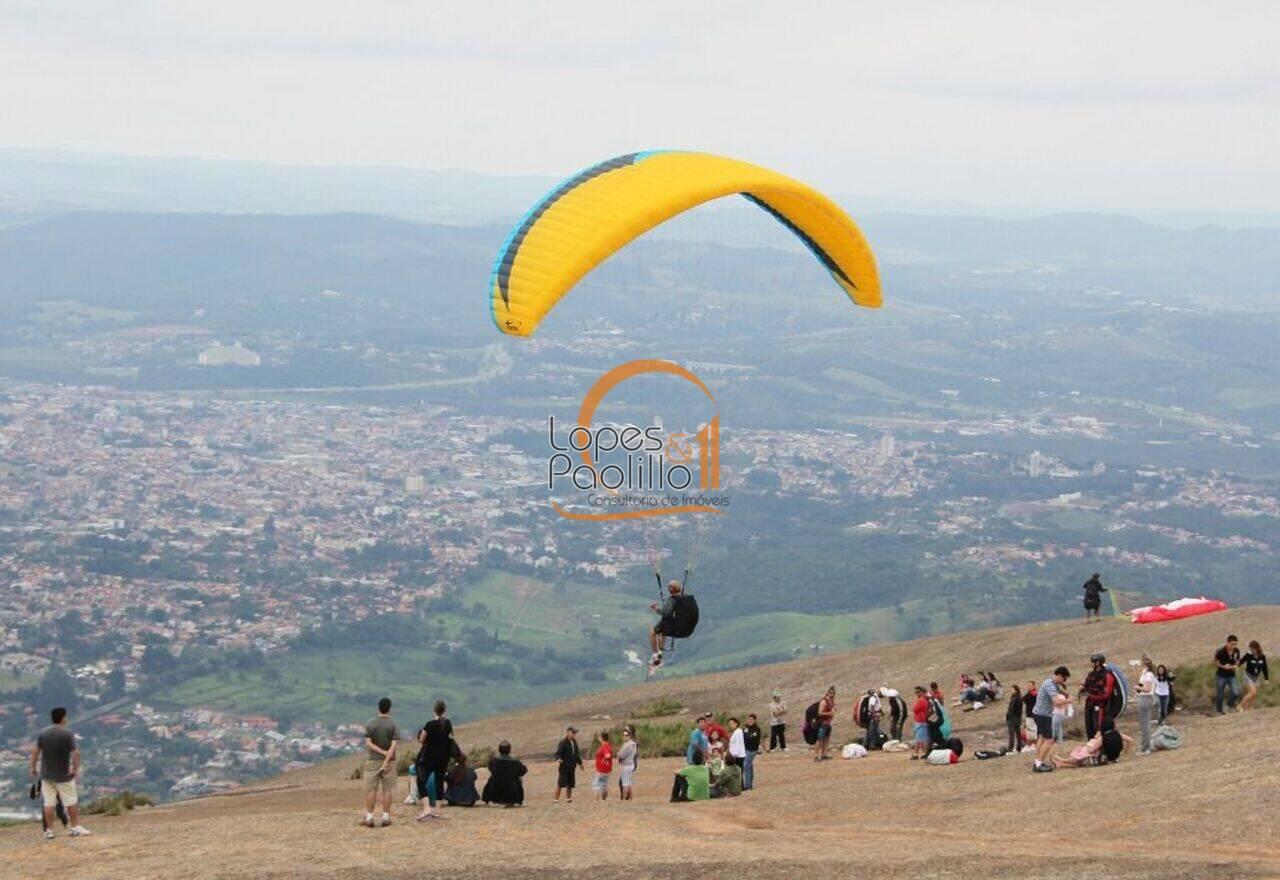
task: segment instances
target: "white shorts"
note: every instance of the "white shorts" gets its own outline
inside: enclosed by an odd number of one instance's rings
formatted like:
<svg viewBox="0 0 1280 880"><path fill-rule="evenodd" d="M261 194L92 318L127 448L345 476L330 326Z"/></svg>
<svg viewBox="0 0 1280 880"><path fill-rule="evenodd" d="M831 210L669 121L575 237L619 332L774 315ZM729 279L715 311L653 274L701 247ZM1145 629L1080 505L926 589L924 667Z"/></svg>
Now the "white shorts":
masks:
<svg viewBox="0 0 1280 880"><path fill-rule="evenodd" d="M78 802L77 787L74 779L66 782L57 782L46 779L42 779L41 787L43 795L43 802L46 807L54 807L60 795L64 807L75 806Z"/></svg>
<svg viewBox="0 0 1280 880"><path fill-rule="evenodd" d="M593 778L592 787L593 791L600 792L606 791L608 787L611 774L595 772Z"/></svg>

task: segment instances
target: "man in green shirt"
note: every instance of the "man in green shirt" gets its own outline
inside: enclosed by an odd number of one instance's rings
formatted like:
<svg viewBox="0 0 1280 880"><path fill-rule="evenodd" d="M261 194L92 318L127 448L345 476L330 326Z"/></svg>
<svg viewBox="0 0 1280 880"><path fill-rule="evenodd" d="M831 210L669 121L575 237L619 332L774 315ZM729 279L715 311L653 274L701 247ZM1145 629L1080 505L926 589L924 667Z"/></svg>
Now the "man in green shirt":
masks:
<svg viewBox="0 0 1280 880"><path fill-rule="evenodd" d="M378 715L365 726L367 757L363 773L366 786L364 827L376 827L374 811L380 790L382 803L381 827L391 826L390 809L397 769L396 750L400 736L397 725L390 716L392 701L384 696L378 703Z"/></svg>

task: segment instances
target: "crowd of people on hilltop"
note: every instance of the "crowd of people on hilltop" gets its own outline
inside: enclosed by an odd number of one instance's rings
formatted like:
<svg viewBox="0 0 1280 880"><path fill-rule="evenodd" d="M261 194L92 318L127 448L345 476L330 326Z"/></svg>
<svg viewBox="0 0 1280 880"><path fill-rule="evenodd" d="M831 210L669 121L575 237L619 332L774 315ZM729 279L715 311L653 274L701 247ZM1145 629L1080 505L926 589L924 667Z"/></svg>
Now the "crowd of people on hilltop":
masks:
<svg viewBox="0 0 1280 880"><path fill-rule="evenodd" d="M1133 746L1143 755L1153 751L1153 737L1176 707L1175 675L1144 655L1131 694L1137 720L1137 740L1117 729L1113 696L1123 684L1103 653L1090 657L1090 669L1074 695L1070 691L1071 672L1061 665L1042 681L1004 687L992 671L963 676L955 705L969 707L1005 699L1006 754L1034 751L1033 772L1041 773L1113 762ZM511 742L503 740L486 762L487 778L481 790L477 770L458 743L444 701L436 701L431 718L416 731L417 748L410 765L411 789L405 802L420 804L419 821L439 820L438 804L520 806L525 802L526 764L513 754ZM780 690L773 689L769 704L767 747L758 716L730 717L722 725L711 711L699 716L689 734L683 767L674 774L671 800L735 797L756 788L756 760L762 752L788 752L789 709ZM876 748L911 752L911 760L928 759L930 763L955 763L963 744L947 734L946 700L937 682L915 686L909 699L887 685L868 690L856 702L852 718L861 730L862 755ZM81 769L80 752L64 708L53 708L50 726L41 732L31 751L32 798L43 795L45 838L53 839L56 818L66 816L72 837L90 834L80 823L76 779ZM365 784L364 826L390 826L402 736L386 697L365 728L366 759L360 772ZM1261 683L1269 680L1268 661L1258 640L1251 640L1243 652L1234 634L1214 654L1214 712L1245 711L1256 706ZM592 794L598 800L608 799L616 770L619 800L632 801L641 750L635 726L626 725L615 745L609 731L600 732L592 759ZM837 718L837 690L833 684L806 710L803 733L815 762L828 761ZM552 802L571 804L584 758L575 727L569 725L554 751L558 774ZM1064 754L1067 721L1083 713L1084 740ZM912 745L905 743L909 715Z"/></svg>
<svg viewBox="0 0 1280 880"><path fill-rule="evenodd" d="M1114 763L1130 748L1149 755L1156 726L1164 724L1175 705L1174 675L1144 655L1131 694L1137 713L1138 739L1118 730L1113 711L1115 690L1124 686L1102 653L1090 657L1090 670L1074 694L1070 690L1071 671L1061 665L1042 681L1005 687L991 670L960 676L960 692L952 705L970 708L1005 699L1006 747L997 753L979 751L978 758L1034 751L1033 772L1041 773ZM689 733L683 767L674 772L670 798L674 802L738 796L756 787L755 761L761 752L787 751L788 708L780 690L774 689L770 697L768 745L756 714L727 718L722 724L711 711L698 717ZM955 764L964 745L947 734L946 700L937 682L915 686L910 700L888 685L869 689L857 700L852 718L861 730L862 755L875 749L910 751L910 759ZM511 755L511 743L503 741L489 764L489 782L478 796L474 773L454 741L443 703L437 703L434 717L417 734L420 745L414 764L418 796L425 803L420 820L436 818L437 787L443 778L445 802L467 805L480 801L511 806L523 803L525 765ZM1270 678L1267 661L1257 640L1243 654L1234 635L1215 654L1215 700L1219 713L1232 706L1241 712L1255 704L1259 682ZM615 745L608 730L601 733L593 756L591 789L594 799L608 799L615 769L620 800L632 800L640 750L634 726L622 727L620 744ZM807 709L803 731L815 763L829 760L838 711L836 686L831 686ZM369 724L369 801L364 824L374 823L372 795L394 763L395 736L391 736L385 712ZM586 767L576 728L570 725L556 747L557 777L553 803L572 803L578 772ZM1083 714L1084 740L1067 752L1060 751L1067 739L1067 721ZM389 823L390 785L386 785L382 823ZM912 744L899 746L910 720ZM450 794L458 786L466 793L460 800ZM1242 671L1245 689L1242 693L1236 674Z"/></svg>

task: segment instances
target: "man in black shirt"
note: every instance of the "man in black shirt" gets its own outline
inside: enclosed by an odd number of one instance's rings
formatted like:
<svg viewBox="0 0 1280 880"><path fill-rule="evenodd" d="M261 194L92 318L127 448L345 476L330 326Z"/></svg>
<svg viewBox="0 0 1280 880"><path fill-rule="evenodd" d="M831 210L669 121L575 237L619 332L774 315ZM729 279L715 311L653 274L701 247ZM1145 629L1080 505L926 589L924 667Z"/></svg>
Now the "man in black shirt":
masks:
<svg viewBox="0 0 1280 880"><path fill-rule="evenodd" d="M559 802L562 789L566 794L566 803L572 803L572 792L576 785L576 769L581 768L583 764L579 747L576 741L577 729L571 726L567 728L565 737L558 744L555 756L558 763L558 771L557 786L555 792L555 802Z"/></svg>
<svg viewBox="0 0 1280 880"><path fill-rule="evenodd" d="M1240 690L1236 672L1241 660L1237 637L1229 634L1225 645L1217 650L1214 657L1216 669L1215 684L1215 708L1218 715L1224 715L1224 697L1229 707L1235 708L1240 698Z"/></svg>
<svg viewBox="0 0 1280 880"><path fill-rule="evenodd" d="M762 733L756 714L748 714L747 723L743 729L744 746L746 754L743 764L743 790L749 790L754 787L754 761L760 748Z"/></svg>
<svg viewBox="0 0 1280 880"><path fill-rule="evenodd" d="M1087 622L1100 622L1101 593L1107 591L1100 581L1100 574L1096 571L1083 585L1084 596L1083 603Z"/></svg>

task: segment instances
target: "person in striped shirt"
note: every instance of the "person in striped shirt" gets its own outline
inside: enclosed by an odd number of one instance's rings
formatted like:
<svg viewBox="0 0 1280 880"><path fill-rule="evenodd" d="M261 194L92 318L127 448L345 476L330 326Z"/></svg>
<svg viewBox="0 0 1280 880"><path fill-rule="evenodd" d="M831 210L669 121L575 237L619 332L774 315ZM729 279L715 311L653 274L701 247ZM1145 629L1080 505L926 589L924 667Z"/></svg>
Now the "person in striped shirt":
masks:
<svg viewBox="0 0 1280 880"><path fill-rule="evenodd" d="M1038 689L1036 701L1033 708L1032 715L1037 731L1036 754L1033 771L1039 773L1053 771L1052 756L1055 741L1053 734L1053 711L1056 705L1064 705L1071 700L1065 689L1070 673L1066 666L1059 666L1054 670L1053 675L1045 679Z"/></svg>

